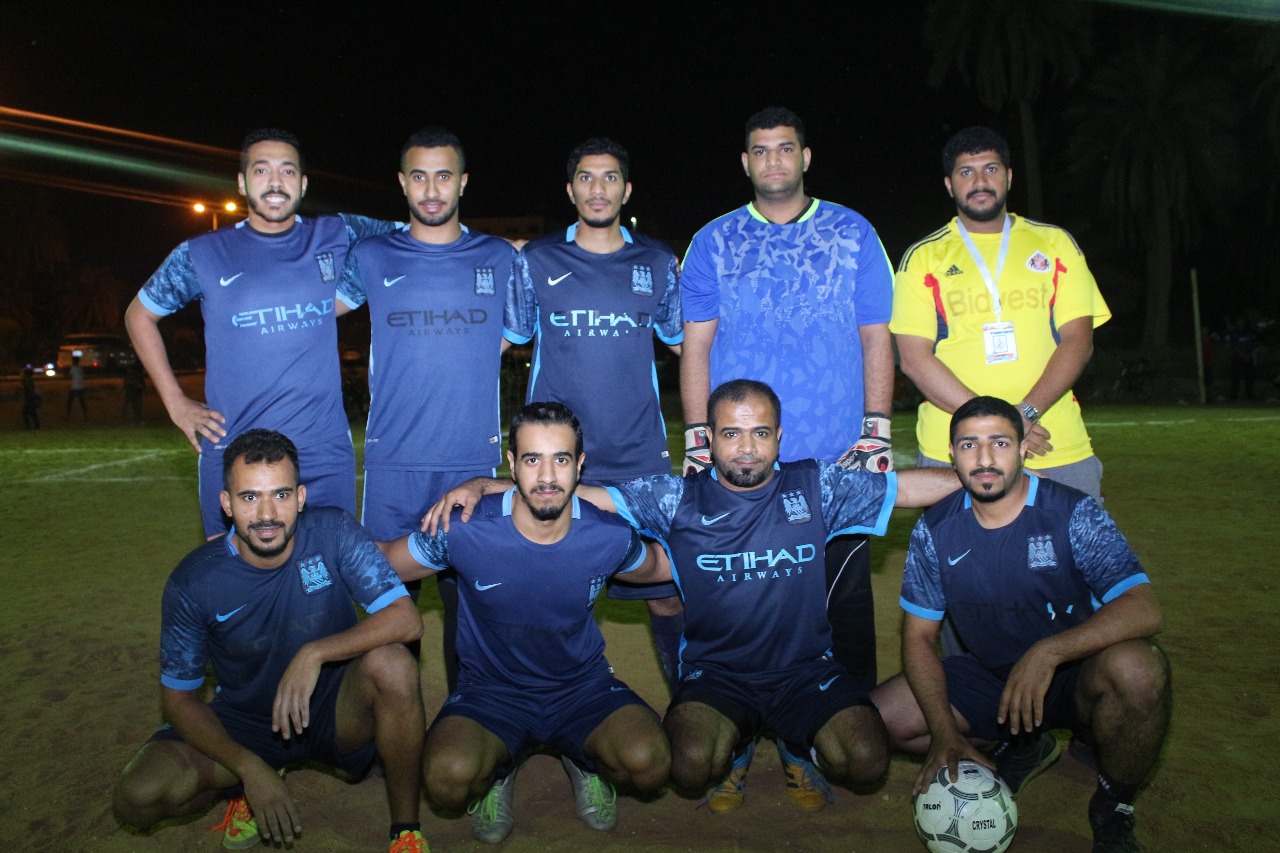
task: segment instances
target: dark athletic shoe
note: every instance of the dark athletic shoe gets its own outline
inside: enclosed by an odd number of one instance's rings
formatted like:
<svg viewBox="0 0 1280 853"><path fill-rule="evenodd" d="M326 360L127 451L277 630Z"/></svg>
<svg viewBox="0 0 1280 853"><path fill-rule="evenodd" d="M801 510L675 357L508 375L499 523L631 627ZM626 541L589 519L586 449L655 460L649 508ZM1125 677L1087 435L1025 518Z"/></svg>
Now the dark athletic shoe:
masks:
<svg viewBox="0 0 1280 853"><path fill-rule="evenodd" d="M1001 755L995 758L997 772L1007 785L1015 798L1030 780L1041 773L1055 762L1059 754L1060 750L1057 740L1051 732L1041 732L1027 742L1013 742Z"/></svg>
<svg viewBox="0 0 1280 853"><path fill-rule="evenodd" d="M1101 795L1100 791L1094 794L1089 804L1089 818L1093 831L1093 853L1141 853L1134 832L1135 820L1132 806Z"/></svg>

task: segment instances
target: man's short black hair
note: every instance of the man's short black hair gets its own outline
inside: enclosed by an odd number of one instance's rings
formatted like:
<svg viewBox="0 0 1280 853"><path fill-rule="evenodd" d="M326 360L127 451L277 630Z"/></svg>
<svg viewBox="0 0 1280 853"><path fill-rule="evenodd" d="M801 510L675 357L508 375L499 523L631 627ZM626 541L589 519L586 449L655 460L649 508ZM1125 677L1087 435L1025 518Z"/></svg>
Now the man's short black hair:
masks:
<svg viewBox="0 0 1280 853"><path fill-rule="evenodd" d="M995 151L1002 164L1008 169L1011 157L1007 141L995 131L983 126L973 126L962 130L953 135L944 146L942 154L943 175L950 176L954 168L956 159L963 154L977 154L987 151Z"/></svg>
<svg viewBox="0 0 1280 853"><path fill-rule="evenodd" d="M779 398L771 387L766 383L747 379L736 379L724 383L714 390L708 399L708 420L713 434L716 427L716 411L719 404L723 401L739 403L753 397L759 397L768 401L773 411L775 427L781 427L781 406Z"/></svg>
<svg viewBox="0 0 1280 853"><path fill-rule="evenodd" d="M806 146L804 123L800 117L792 110L782 107L771 106L763 109L748 118L745 125L745 135L744 150L748 150L750 146L750 137L753 131L778 127L791 127L796 131L797 141L802 149Z"/></svg>
<svg viewBox="0 0 1280 853"><path fill-rule="evenodd" d="M281 142L292 146L297 153L299 172L305 172L302 149L299 138L292 132L278 128L265 127L252 130L245 136L240 149L240 169L242 173L246 172L249 164L248 159L248 151L251 146L263 142Z"/></svg>
<svg viewBox="0 0 1280 853"><path fill-rule="evenodd" d="M573 430L575 437L575 458L581 458L583 451L583 436L580 422L569 408L558 402L535 402L526 405L515 415L511 423L508 438L508 447L513 456L519 457L516 439L519 428L525 424L554 425L567 425Z"/></svg>
<svg viewBox="0 0 1280 853"><path fill-rule="evenodd" d="M230 490L231 472L236 461L242 458L245 464L273 464L287 458L292 466L296 483L299 477L298 450L290 439L277 431L259 428L246 431L233 440L226 448L223 454L223 489Z"/></svg>
<svg viewBox="0 0 1280 853"><path fill-rule="evenodd" d="M402 148L400 159L402 172L405 157L410 149L416 147L430 148L447 147L453 148L459 157L459 174L466 173L466 160L464 148L456 135L450 130L437 126L426 126L413 133L408 139Z"/></svg>
<svg viewBox="0 0 1280 853"><path fill-rule="evenodd" d="M967 419L973 418L995 416L1003 418L1012 424L1019 444L1024 440L1024 430L1021 416L1017 408L1003 399L991 396L977 396L967 401L955 410L951 419L949 441L954 445L959 424Z"/></svg>
<svg viewBox="0 0 1280 853"><path fill-rule="evenodd" d="M609 137L592 137L577 145L570 153L567 165L567 180L572 183L581 159L586 156L601 155L611 155L618 161L620 170L624 183L629 181L629 154L623 146Z"/></svg>

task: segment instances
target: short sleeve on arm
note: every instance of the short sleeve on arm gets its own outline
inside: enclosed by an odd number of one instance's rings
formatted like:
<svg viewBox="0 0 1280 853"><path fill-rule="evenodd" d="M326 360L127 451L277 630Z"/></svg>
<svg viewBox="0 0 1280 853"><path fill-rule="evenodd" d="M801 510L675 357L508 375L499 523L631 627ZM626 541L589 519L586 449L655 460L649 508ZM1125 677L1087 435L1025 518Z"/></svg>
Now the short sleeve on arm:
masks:
<svg viewBox="0 0 1280 853"><path fill-rule="evenodd" d="M1108 603L1130 588L1150 582L1141 564L1109 515L1092 497L1085 497L1076 504L1069 523L1070 542L1075 563L1096 600L1103 604Z"/></svg>
<svg viewBox="0 0 1280 853"><path fill-rule="evenodd" d="M175 312L201 296L199 281L191 259L188 242L184 241L170 253L162 264L143 286L137 296L143 307L157 315L166 316Z"/></svg>
<svg viewBox="0 0 1280 853"><path fill-rule="evenodd" d="M657 475L627 482L607 489L620 516L640 532L653 538L665 541L670 533L671 525L683 494L684 478L671 475Z"/></svg>
<svg viewBox="0 0 1280 853"><path fill-rule="evenodd" d="M819 462L819 477L822 491L823 515L829 532L828 538L853 533L883 535L896 499L897 487L897 473L880 474L863 471L849 471L834 463Z"/></svg>
<svg viewBox="0 0 1280 853"><path fill-rule="evenodd" d="M339 535L341 546L339 572L352 598L368 613L375 613L396 599L407 596L408 592L400 581L398 576L367 531L348 513L343 513Z"/></svg>
<svg viewBox="0 0 1280 853"><path fill-rule="evenodd" d="M525 344L535 335L537 319L537 300L527 259L523 252L516 252L513 258L511 272L507 287L504 308L504 337L510 342L516 344Z"/></svg>
<svg viewBox="0 0 1280 853"><path fill-rule="evenodd" d="M359 249L357 248L348 253L337 288L337 296L349 308L354 310L364 304L367 300L367 295L359 263Z"/></svg>
<svg viewBox="0 0 1280 853"><path fill-rule="evenodd" d="M161 684L175 690L196 690L205 682L206 632L203 612L171 581L165 586L162 598L162 620L160 640L160 658Z"/></svg>
<svg viewBox="0 0 1280 853"><path fill-rule="evenodd" d="M680 276L682 319L687 322L699 322L719 319L719 284L713 250L715 241L710 225L696 234L686 253Z"/></svg>
<svg viewBox="0 0 1280 853"><path fill-rule="evenodd" d="M899 604L903 610L915 616L932 621L941 621L946 612L946 601L942 590L938 558L929 528L922 517L917 522L911 534Z"/></svg>
<svg viewBox="0 0 1280 853"><path fill-rule="evenodd" d="M644 561L646 557L646 552L643 540L633 527L626 552L616 571L617 575L631 572L638 568Z"/></svg>
<svg viewBox="0 0 1280 853"><path fill-rule="evenodd" d="M667 286L663 297L658 306L655 330L658 337L664 344L674 346L683 343L683 318L680 281L676 259L673 255L669 260L666 278Z"/></svg>
<svg viewBox="0 0 1280 853"><path fill-rule="evenodd" d="M862 224L865 230L858 252L856 286L854 294L857 322L860 326L889 323L893 307L893 272L891 264L881 241L873 227L863 219Z"/></svg>

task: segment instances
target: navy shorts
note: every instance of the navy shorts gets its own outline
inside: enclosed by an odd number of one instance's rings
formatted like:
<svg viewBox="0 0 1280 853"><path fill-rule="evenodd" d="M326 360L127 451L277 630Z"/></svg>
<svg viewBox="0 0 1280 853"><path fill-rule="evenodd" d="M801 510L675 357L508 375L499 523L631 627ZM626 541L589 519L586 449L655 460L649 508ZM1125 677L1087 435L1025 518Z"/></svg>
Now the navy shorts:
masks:
<svg viewBox="0 0 1280 853"><path fill-rule="evenodd" d="M319 681L310 701L310 723L301 735L293 734L288 741L272 730L270 716L247 712L230 706L217 696L209 705L231 738L254 753L275 769L306 761L314 761L338 769L355 778L364 777L377 755L376 744L372 741L348 753L341 753L336 741L336 703L346 664L330 677ZM151 736L151 741L182 741L181 736L167 723Z"/></svg>
<svg viewBox="0 0 1280 853"><path fill-rule="evenodd" d="M734 723L742 740L752 739L766 728L788 742L812 747L816 735L836 713L846 708L872 704L866 691L856 685L843 665L830 658L823 658L789 668L756 675L745 675L718 669L685 665L687 674L682 678L671 707L688 702L699 702L710 706Z"/></svg>
<svg viewBox="0 0 1280 853"><path fill-rule="evenodd" d="M969 736L987 740L1000 740L1008 735L1007 726L996 723L1000 697L1004 689L1008 672L999 673L986 669L971 654L959 654L945 658L943 664L950 703L970 724ZM1075 699L1076 689L1081 670L1081 660L1059 666L1052 679L1044 700L1044 729L1065 728L1078 728Z"/></svg>
<svg viewBox="0 0 1280 853"><path fill-rule="evenodd" d="M499 738L515 763L527 751L540 745L550 746L589 770L594 769L594 764L584 753L585 741L611 713L629 705L649 706L626 685L607 672L598 676L578 680L565 687L547 690L523 688L492 682L471 682L463 684L446 701L431 726L448 717L459 716L472 720Z"/></svg>
<svg viewBox="0 0 1280 853"><path fill-rule="evenodd" d="M321 444L299 449L300 482L307 487L306 502L314 506L336 506L356 515L355 458L350 432L343 436ZM235 437L230 435L215 447L209 447L207 442L198 463L199 481L198 487L201 512L205 535L209 537L226 532L230 523L222 511L220 496L223 486L223 451Z"/></svg>
<svg viewBox="0 0 1280 853"><path fill-rule="evenodd" d="M431 507L450 489L472 478L494 476L494 468L457 471L413 471L374 468L365 470L361 517L362 524L376 540L392 540L419 530L422 518Z"/></svg>

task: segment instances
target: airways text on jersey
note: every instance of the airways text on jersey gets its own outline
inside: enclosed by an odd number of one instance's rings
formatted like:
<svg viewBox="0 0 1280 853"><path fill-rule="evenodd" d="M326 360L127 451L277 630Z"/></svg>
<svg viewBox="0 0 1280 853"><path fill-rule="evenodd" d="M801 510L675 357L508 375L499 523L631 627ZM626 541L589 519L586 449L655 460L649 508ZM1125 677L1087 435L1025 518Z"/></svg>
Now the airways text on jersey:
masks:
<svg viewBox="0 0 1280 853"><path fill-rule="evenodd" d="M700 554L696 562L701 570L721 573L716 582L765 581L800 576L816 556L816 547L811 544L801 544L792 549L784 548L761 551L750 551L727 554Z"/></svg>

